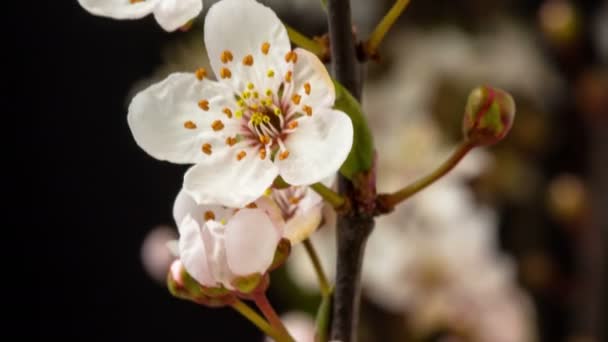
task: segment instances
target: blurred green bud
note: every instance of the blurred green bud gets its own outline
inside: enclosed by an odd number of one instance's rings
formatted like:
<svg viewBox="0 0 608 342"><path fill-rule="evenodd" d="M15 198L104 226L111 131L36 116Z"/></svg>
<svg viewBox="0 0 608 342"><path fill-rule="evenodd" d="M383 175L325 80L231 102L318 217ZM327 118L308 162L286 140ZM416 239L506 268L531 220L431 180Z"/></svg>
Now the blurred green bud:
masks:
<svg viewBox="0 0 608 342"><path fill-rule="evenodd" d="M516 109L515 103L510 94L501 89L488 86L481 86L472 90L467 100L463 122L463 131L467 140L478 146L485 146L494 144L500 141L507 135L511 128L514 120Z"/></svg>

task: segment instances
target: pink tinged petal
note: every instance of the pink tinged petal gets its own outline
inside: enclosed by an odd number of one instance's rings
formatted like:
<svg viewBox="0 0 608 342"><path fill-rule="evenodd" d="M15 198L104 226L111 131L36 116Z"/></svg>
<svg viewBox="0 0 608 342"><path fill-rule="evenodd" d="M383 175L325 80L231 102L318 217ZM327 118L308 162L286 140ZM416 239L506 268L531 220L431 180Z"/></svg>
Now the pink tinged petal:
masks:
<svg viewBox="0 0 608 342"><path fill-rule="evenodd" d="M167 31L174 31L188 23L191 20L198 16L204 6L202 0L160 0L154 11L154 16L161 27Z"/></svg>
<svg viewBox="0 0 608 342"><path fill-rule="evenodd" d="M271 264L279 241L281 237L280 229L275 226L272 221L262 210L254 209L242 209L231 219L226 228L225 240L228 265L234 274L242 276L258 273L262 274L266 272L268 268Z"/></svg>
<svg viewBox="0 0 608 342"><path fill-rule="evenodd" d="M320 203L315 206L305 211L299 212L295 215L287 222L284 234L284 237L290 240L292 246L303 241L311 235L319 226L322 220L322 212L323 204Z"/></svg>
<svg viewBox="0 0 608 342"><path fill-rule="evenodd" d="M131 3L130 0L78 0L78 2L84 9L93 14L99 16L108 17L116 19L138 19L152 13L158 3L158 0L149 0L135 3Z"/></svg>
<svg viewBox="0 0 608 342"><path fill-rule="evenodd" d="M298 57L293 69L293 83L290 88L291 91L284 93L289 97L285 100L290 102L292 106L290 107L289 114L297 111L303 113L304 106L311 107L313 115L320 110L327 109L333 107L335 100L335 88L328 72L326 68L316 55L300 48L294 50ZM292 98L295 94L299 95L301 99L298 104L293 103Z"/></svg>
<svg viewBox="0 0 608 342"><path fill-rule="evenodd" d="M202 230L203 244L204 242L208 260L210 273L215 281L222 284L229 289L233 289L231 282L234 278L234 274L230 269L227 262L226 247L225 239L226 227L223 222L214 221L210 220L205 223Z"/></svg>
<svg viewBox="0 0 608 342"><path fill-rule="evenodd" d="M188 215L195 219L200 226L204 226L205 222L211 220L227 222L234 214L234 209L218 205L198 205L195 201L183 188L179 193L174 203L173 212L174 219L176 223L182 222L183 219Z"/></svg>
<svg viewBox="0 0 608 342"><path fill-rule="evenodd" d="M204 41L208 52L211 65L218 79L231 85L236 91L240 92L244 90L249 82L253 83L261 94L269 88L276 93L283 77L290 68L284 57L290 50L290 42L285 27L271 9L253 0L224 0L218 2L210 8L205 20ZM222 60L222 56L227 50L232 56L231 60ZM224 68L230 70L231 77L222 77ZM249 55L253 64L247 65L244 61ZM274 77L267 77L271 69ZM265 43L269 49L261 49Z"/></svg>
<svg viewBox="0 0 608 342"><path fill-rule="evenodd" d="M351 120L345 113L335 110L325 110L308 117L300 119L298 128L286 138L285 145L290 153L287 159L281 160L275 160L279 168L280 174L287 183L294 185L309 185L323 180L338 171L351 149L353 140L353 129Z"/></svg>
<svg viewBox="0 0 608 342"><path fill-rule="evenodd" d="M205 159L187 171L184 178L184 188L194 199L198 204L215 203L230 207L238 208L243 207L259 198L272 183L278 174L278 169L268 158L261 160L258 155L257 150L253 148L241 149L236 144L230 152L216 158ZM244 152L244 157L239 160L240 152Z"/></svg>
<svg viewBox="0 0 608 342"><path fill-rule="evenodd" d="M179 242L180 259L188 273L201 284L207 286L214 286L216 283L210 271L206 249L204 244L200 225L188 214L178 226L180 235Z"/></svg>
<svg viewBox="0 0 608 342"><path fill-rule="evenodd" d="M262 196L255 201L255 207L265 212L271 220L276 228L279 229L280 235L283 236L283 232L285 224L281 210L273 200L268 196Z"/></svg>
<svg viewBox="0 0 608 342"><path fill-rule="evenodd" d="M225 142L226 137L234 133L236 123L229 119L221 112L225 108L236 108L234 97L230 89L220 83L207 80L199 81L194 74L186 73L174 73L161 82L153 85L137 94L131 102L128 112L128 123L136 142L142 149L155 158L176 163L196 163L210 158L210 154L215 155L225 153L228 148ZM212 124L217 120L221 120L225 128L218 131L213 129ZM203 110L199 105L200 100L206 100L208 104L208 110ZM202 148L204 144L209 144L211 149L205 153Z"/></svg>

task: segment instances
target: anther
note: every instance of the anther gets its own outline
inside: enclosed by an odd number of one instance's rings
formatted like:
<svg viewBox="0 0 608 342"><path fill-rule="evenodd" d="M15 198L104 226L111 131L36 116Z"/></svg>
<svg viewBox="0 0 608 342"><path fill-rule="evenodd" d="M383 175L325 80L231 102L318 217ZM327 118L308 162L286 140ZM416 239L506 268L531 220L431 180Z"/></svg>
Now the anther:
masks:
<svg viewBox="0 0 608 342"><path fill-rule="evenodd" d="M290 151L286 150L282 152L279 155L279 160L284 160L288 158L290 153L288 152Z"/></svg>
<svg viewBox="0 0 608 342"><path fill-rule="evenodd" d="M274 77L275 73L274 70L270 69L269 69L267 73L267 77L271 78Z"/></svg>
<svg viewBox="0 0 608 342"><path fill-rule="evenodd" d="M197 127L197 125L192 121L186 121L184 124L184 128L189 129L196 129Z"/></svg>
<svg viewBox="0 0 608 342"><path fill-rule="evenodd" d="M253 202L251 203L250 203L245 207L250 209L254 209L258 208L257 204Z"/></svg>
<svg viewBox="0 0 608 342"><path fill-rule="evenodd" d="M226 140L226 144L230 146L232 146L236 144L237 143L237 139L233 137L227 137Z"/></svg>
<svg viewBox="0 0 608 342"><path fill-rule="evenodd" d="M289 202L294 205L298 205L300 201L300 198L294 196L289 198Z"/></svg>
<svg viewBox="0 0 608 342"><path fill-rule="evenodd" d="M250 82L247 84L247 88L250 90L253 90L254 88L254 84Z"/></svg>
<svg viewBox="0 0 608 342"><path fill-rule="evenodd" d="M285 81L287 82L291 82L293 74L292 71L287 71L285 75Z"/></svg>
<svg viewBox="0 0 608 342"><path fill-rule="evenodd" d="M299 105L301 100L301 95L297 94L294 94L291 99L292 99L292 101L295 105Z"/></svg>
<svg viewBox="0 0 608 342"><path fill-rule="evenodd" d="M211 220L215 220L215 215L213 211L206 211L204 214L204 220L207 221Z"/></svg>
<svg viewBox="0 0 608 342"><path fill-rule="evenodd" d="M288 126L289 129L295 129L299 125L298 121L293 121L289 123Z"/></svg>
<svg viewBox="0 0 608 342"><path fill-rule="evenodd" d="M225 108L221 111L229 118L232 118L232 112L229 108Z"/></svg>
<svg viewBox="0 0 608 342"><path fill-rule="evenodd" d="M253 56L252 55L248 55L243 58L242 63L247 66L252 66L254 62Z"/></svg>
<svg viewBox="0 0 608 342"><path fill-rule="evenodd" d="M207 100L203 100L199 101L198 105L202 110L207 111L209 110L209 101Z"/></svg>
<svg viewBox="0 0 608 342"><path fill-rule="evenodd" d="M222 63L226 64L227 63L232 61L233 60L233 56L231 52L227 50L224 50L221 55L221 59Z"/></svg>
<svg viewBox="0 0 608 342"><path fill-rule="evenodd" d="M206 143L202 145L202 150L205 154L210 155L212 154L212 148L211 144L207 143Z"/></svg>
<svg viewBox="0 0 608 342"><path fill-rule="evenodd" d="M231 78L232 75L230 70L228 68L222 67L220 70L220 76L222 79Z"/></svg>
<svg viewBox="0 0 608 342"><path fill-rule="evenodd" d="M267 154L266 150L263 146L259 151L259 156L261 160L264 160L266 158Z"/></svg>
<svg viewBox="0 0 608 342"><path fill-rule="evenodd" d="M224 127L224 125L222 121L220 120L215 120L212 124L211 126L214 131L219 131L223 129Z"/></svg>
<svg viewBox="0 0 608 342"><path fill-rule="evenodd" d="M195 71L195 75L197 79L202 81L207 75L207 72L205 68L200 68Z"/></svg>
<svg viewBox="0 0 608 342"><path fill-rule="evenodd" d="M289 51L285 56L285 61L288 62L293 62L295 64L297 61L297 54L293 51Z"/></svg>
<svg viewBox="0 0 608 342"><path fill-rule="evenodd" d="M270 44L268 42L264 42L261 46L261 50L264 55L267 55L269 51L270 47Z"/></svg>
<svg viewBox="0 0 608 342"><path fill-rule="evenodd" d="M310 82L309 84L308 82L304 84L304 89L306 94L309 95L310 95L311 91L311 87Z"/></svg>
<svg viewBox="0 0 608 342"><path fill-rule="evenodd" d="M260 142L265 145L270 143L271 141L270 137L269 137L265 135L261 135L259 138Z"/></svg>
<svg viewBox="0 0 608 342"><path fill-rule="evenodd" d="M236 159L237 157L237 161L241 161L242 159L246 157L246 152L243 150L242 150L237 154Z"/></svg>
<svg viewBox="0 0 608 342"><path fill-rule="evenodd" d="M311 107L307 105L303 105L302 110L303 108L303 110L308 116L312 116L312 109Z"/></svg>

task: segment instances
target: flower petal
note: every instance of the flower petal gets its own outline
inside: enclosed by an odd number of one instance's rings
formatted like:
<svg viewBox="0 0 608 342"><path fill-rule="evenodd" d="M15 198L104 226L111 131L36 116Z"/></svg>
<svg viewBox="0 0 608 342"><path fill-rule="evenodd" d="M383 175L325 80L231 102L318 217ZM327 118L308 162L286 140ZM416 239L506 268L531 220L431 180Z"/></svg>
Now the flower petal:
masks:
<svg viewBox="0 0 608 342"><path fill-rule="evenodd" d="M237 275L244 276L256 273L264 274L272 262L279 241L281 237L281 232L275 226L272 221L262 210L252 209L242 209L229 221L226 229L225 238L227 258L228 265L233 273Z"/></svg>
<svg viewBox="0 0 608 342"><path fill-rule="evenodd" d="M300 96L299 105L294 105L290 107L288 114L298 111L303 113L304 106L308 106L312 109L313 113L320 109L329 108L333 107L335 100L335 88L327 69L317 56L310 52L300 48L298 48L293 51L298 56L293 68L293 83L289 91L285 92L288 97L286 100L291 102L292 96L296 94Z"/></svg>
<svg viewBox="0 0 608 342"><path fill-rule="evenodd" d="M216 133L211 126L214 121L228 119L222 112L223 108L230 108L234 111L237 106L232 91L220 83L207 80L199 81L194 74L182 73L174 73L161 82L153 85L137 94L133 99L129 107L128 122L136 142L142 149L155 158L176 163L195 163L209 158L209 153L202 151L202 146L207 143L213 153L220 152L227 149L225 139L230 132L226 129ZM208 101L208 111L203 110L199 107L200 100Z"/></svg>
<svg viewBox="0 0 608 342"><path fill-rule="evenodd" d="M276 93L283 77L290 68L284 57L290 50L290 42L285 27L271 9L253 0L224 0L218 2L210 8L205 20L204 39L211 65L218 79L226 82L232 85L233 89L240 92L244 90L249 82L262 89L257 89L264 92L269 89ZM221 77L227 73L222 73L223 67L230 71L231 77ZM271 69L273 77L267 77ZM246 63L247 56L251 56L250 61Z"/></svg>
<svg viewBox="0 0 608 342"><path fill-rule="evenodd" d="M275 160L279 168L280 174L287 183L294 185L309 185L321 181L336 172L345 160L352 146L353 138L353 128L351 120L345 113L335 110L326 110L315 114L311 117L305 117L299 120L299 126L286 138L285 145L290 153L288 158L281 160Z"/></svg>
<svg viewBox="0 0 608 342"><path fill-rule="evenodd" d="M322 212L323 204L320 203L315 206L307 210L297 214L286 223L284 237L290 240L292 246L303 241L311 235L319 226L322 220Z"/></svg>
<svg viewBox="0 0 608 342"><path fill-rule="evenodd" d="M86 10L94 15L119 19L138 19L152 13L158 2L158 0L151 0L133 3L128 0L78 0L79 4Z"/></svg>
<svg viewBox="0 0 608 342"><path fill-rule="evenodd" d="M207 286L215 286L215 282L210 272L206 251L202 238L200 225L188 214L178 226L180 235L179 242L180 259L188 273L201 284Z"/></svg>
<svg viewBox="0 0 608 342"><path fill-rule="evenodd" d="M176 223L179 224L188 215L195 219L200 226L202 227L206 221L211 220L227 222L234 214L234 209L218 205L198 205L195 201L183 188L179 193L175 201L173 209L173 215Z"/></svg>
<svg viewBox="0 0 608 342"><path fill-rule="evenodd" d="M167 31L174 31L188 23L192 19L199 15L202 10L203 6L202 0L161 0L154 10L154 17L163 29Z"/></svg>
<svg viewBox="0 0 608 342"><path fill-rule="evenodd" d="M261 160L253 148L239 150L236 145L229 152L216 158L205 159L187 171L184 180L184 188L194 199L198 204L215 203L229 207L240 208L254 201L263 194L272 183L278 174L278 169L268 158ZM239 161L237 155L242 152L246 155Z"/></svg>

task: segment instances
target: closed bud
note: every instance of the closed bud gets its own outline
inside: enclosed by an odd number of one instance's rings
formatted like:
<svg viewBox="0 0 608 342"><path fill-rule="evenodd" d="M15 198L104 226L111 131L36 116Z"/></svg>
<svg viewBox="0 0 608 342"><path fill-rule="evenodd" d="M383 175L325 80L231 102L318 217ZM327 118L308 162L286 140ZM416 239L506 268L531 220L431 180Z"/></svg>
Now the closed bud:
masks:
<svg viewBox="0 0 608 342"><path fill-rule="evenodd" d="M463 122L463 131L467 140L478 146L485 146L494 144L500 141L507 135L511 128L514 120L516 108L515 103L511 95L504 90L487 86L481 86L472 90L467 100Z"/></svg>
<svg viewBox="0 0 608 342"><path fill-rule="evenodd" d="M200 285L196 280L189 275L183 266L182 262L178 258L171 266L167 279L167 286L172 295L178 298L192 301L204 305L212 307L218 307L231 304L235 298L234 294L222 287L213 288Z"/></svg>

